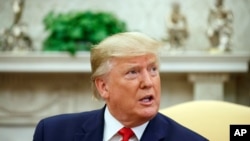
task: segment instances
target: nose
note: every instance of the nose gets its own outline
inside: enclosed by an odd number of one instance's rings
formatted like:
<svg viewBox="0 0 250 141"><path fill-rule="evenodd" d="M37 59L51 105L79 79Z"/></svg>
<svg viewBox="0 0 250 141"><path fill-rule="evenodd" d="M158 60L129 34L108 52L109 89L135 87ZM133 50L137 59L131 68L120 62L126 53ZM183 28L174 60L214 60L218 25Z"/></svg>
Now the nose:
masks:
<svg viewBox="0 0 250 141"><path fill-rule="evenodd" d="M141 79L141 86L140 84L141 88L146 89L144 88L149 88L153 86L153 80L151 79L153 79L149 72L147 71L149 70L145 70L142 72Z"/></svg>

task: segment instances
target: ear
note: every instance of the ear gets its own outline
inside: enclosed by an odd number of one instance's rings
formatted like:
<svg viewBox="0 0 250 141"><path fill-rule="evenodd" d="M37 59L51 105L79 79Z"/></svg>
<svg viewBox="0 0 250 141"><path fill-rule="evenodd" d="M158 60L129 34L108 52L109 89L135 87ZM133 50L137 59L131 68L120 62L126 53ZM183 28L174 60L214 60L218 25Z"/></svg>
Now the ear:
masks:
<svg viewBox="0 0 250 141"><path fill-rule="evenodd" d="M95 80L95 84L98 91L100 95L103 99L107 99L109 96L107 82L103 79L105 78L96 78Z"/></svg>

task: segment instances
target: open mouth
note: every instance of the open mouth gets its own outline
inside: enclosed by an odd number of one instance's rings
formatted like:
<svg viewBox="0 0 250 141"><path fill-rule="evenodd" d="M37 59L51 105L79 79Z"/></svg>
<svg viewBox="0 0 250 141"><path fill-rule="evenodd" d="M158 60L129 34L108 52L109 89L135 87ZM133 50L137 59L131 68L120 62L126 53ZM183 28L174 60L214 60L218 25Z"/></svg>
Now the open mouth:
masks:
<svg viewBox="0 0 250 141"><path fill-rule="evenodd" d="M153 100L153 96L151 95L147 96L146 96L141 99L140 100L140 101L145 103L150 102Z"/></svg>

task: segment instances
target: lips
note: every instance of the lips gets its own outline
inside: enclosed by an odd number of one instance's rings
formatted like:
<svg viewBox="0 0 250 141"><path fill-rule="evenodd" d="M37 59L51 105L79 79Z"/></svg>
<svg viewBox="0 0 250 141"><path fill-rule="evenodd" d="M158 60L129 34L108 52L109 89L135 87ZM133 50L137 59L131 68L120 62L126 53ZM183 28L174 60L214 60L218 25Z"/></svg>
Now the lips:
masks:
<svg viewBox="0 0 250 141"><path fill-rule="evenodd" d="M149 96L146 96L140 99L139 101L145 104L150 104L154 98L152 95L147 95Z"/></svg>

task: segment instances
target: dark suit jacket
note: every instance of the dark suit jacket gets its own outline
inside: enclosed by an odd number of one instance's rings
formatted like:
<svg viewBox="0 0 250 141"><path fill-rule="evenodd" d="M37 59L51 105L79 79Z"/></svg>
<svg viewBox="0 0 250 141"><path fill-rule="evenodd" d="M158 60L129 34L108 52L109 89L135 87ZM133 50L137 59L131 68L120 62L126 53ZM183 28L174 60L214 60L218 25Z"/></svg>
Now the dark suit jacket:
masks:
<svg viewBox="0 0 250 141"><path fill-rule="evenodd" d="M104 108L102 109L88 112L69 114L60 115L52 117L47 118L40 121L36 128L34 135L33 141L103 141L104 119ZM171 119L159 113L149 122L149 123L144 132L142 136L141 141L205 141L206 139L197 134L190 130L182 126Z"/></svg>

